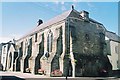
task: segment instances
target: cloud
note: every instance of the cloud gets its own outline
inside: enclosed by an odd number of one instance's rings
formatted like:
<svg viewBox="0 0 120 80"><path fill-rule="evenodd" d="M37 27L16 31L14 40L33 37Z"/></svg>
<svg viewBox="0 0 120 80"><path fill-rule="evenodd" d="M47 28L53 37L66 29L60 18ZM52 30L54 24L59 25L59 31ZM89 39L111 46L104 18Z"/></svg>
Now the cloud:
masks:
<svg viewBox="0 0 120 80"><path fill-rule="evenodd" d="M0 43L5 43L11 40L15 39L16 40L20 38L21 36L22 35L13 34L12 35L6 36L0 36Z"/></svg>
<svg viewBox="0 0 120 80"><path fill-rule="evenodd" d="M76 2L78 0L73 0L73 2Z"/></svg>
<svg viewBox="0 0 120 80"><path fill-rule="evenodd" d="M97 7L94 7L96 6L92 4L94 3L88 2L86 3L89 8L87 9L94 11L98 10L97 9Z"/></svg>
<svg viewBox="0 0 120 80"><path fill-rule="evenodd" d="M16 40L22 37L22 35L18 34L11 34L10 36L14 39Z"/></svg>
<svg viewBox="0 0 120 80"><path fill-rule="evenodd" d="M57 0L55 0L55 4L59 4L59 1Z"/></svg>
<svg viewBox="0 0 120 80"><path fill-rule="evenodd" d="M63 11L67 10L66 9L65 6L62 6L61 9Z"/></svg>
<svg viewBox="0 0 120 80"><path fill-rule="evenodd" d="M92 8L95 7L94 5L89 2L87 2L87 5Z"/></svg>
<svg viewBox="0 0 120 80"><path fill-rule="evenodd" d="M44 6L48 7L50 5L47 4Z"/></svg>
<svg viewBox="0 0 120 80"><path fill-rule="evenodd" d="M64 1L60 1L56 0L54 2L57 6L60 2L60 4L64 5Z"/></svg>
<svg viewBox="0 0 120 80"><path fill-rule="evenodd" d="M64 1L62 1L61 4L64 5Z"/></svg>
<svg viewBox="0 0 120 80"><path fill-rule="evenodd" d="M9 41L13 39L10 37L4 37L0 36L0 43L4 43Z"/></svg>

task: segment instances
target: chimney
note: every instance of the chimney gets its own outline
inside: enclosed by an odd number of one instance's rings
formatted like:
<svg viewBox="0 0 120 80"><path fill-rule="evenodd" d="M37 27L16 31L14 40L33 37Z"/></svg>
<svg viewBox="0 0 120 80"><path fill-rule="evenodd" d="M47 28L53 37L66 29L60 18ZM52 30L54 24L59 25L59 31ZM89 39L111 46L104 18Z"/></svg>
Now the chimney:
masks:
<svg viewBox="0 0 120 80"><path fill-rule="evenodd" d="M74 10L74 5L72 5L72 10Z"/></svg>
<svg viewBox="0 0 120 80"><path fill-rule="evenodd" d="M40 18L37 23L37 26L41 25L43 22Z"/></svg>
<svg viewBox="0 0 120 80"><path fill-rule="evenodd" d="M80 14L84 20L89 21L89 13L88 12L83 10L83 11L80 12Z"/></svg>

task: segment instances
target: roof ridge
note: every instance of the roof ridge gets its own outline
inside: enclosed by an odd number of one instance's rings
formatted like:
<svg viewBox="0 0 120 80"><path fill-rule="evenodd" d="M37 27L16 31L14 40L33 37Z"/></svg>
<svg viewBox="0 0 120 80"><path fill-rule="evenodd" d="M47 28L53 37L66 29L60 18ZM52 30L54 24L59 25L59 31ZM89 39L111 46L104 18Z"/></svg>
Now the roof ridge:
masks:
<svg viewBox="0 0 120 80"><path fill-rule="evenodd" d="M66 11L54 17L43 23L37 27L33 28L32 30L27 33L25 33L27 34L22 36L24 37L19 38L17 41L22 39L30 35L31 35L36 32L40 30L41 29L48 27L48 26L58 22L62 20L63 20L69 16L72 11L73 10L70 10Z"/></svg>

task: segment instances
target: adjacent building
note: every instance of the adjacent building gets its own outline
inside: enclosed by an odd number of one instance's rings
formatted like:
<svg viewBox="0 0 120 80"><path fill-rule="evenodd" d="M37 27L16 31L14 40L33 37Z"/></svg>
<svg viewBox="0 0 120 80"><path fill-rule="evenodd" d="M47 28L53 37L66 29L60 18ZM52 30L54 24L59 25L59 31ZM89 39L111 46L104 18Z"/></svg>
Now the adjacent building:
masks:
<svg viewBox="0 0 120 80"><path fill-rule="evenodd" d="M1 61L2 49L2 44L0 44L0 71L4 70L3 69L3 64L2 66Z"/></svg>
<svg viewBox="0 0 120 80"><path fill-rule="evenodd" d="M120 66L119 62L120 58L119 60L120 56L119 58L120 52L120 47L119 49L120 41L120 37L115 33L110 31L106 31L106 38L107 48L108 50L106 51L110 51L108 53L108 57L112 65L112 70L120 70Z"/></svg>
<svg viewBox="0 0 120 80"><path fill-rule="evenodd" d="M3 69L4 71L8 69L8 65L9 67L10 68L12 64L11 65L12 59L14 59L14 55L16 54L11 55L13 54L8 51L12 51L15 52L14 50L10 50L15 48L15 46L14 42L10 41L6 43L1 43L2 45L1 49L2 47L1 56L1 63L3 67ZM7 59L10 58L9 60ZM12 69L12 71L13 71L13 70Z"/></svg>
<svg viewBox="0 0 120 80"><path fill-rule="evenodd" d="M1 60L2 48L2 44L0 44L0 62L1 64Z"/></svg>

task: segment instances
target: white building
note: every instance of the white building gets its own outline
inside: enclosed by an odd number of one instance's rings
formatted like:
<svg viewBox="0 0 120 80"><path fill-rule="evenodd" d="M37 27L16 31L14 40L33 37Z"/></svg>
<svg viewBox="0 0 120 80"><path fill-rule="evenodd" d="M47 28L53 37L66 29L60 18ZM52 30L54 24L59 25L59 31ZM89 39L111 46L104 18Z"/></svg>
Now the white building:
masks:
<svg viewBox="0 0 120 80"><path fill-rule="evenodd" d="M108 57L112 65L112 70L116 70L120 69L120 67L118 66L120 66L119 62L119 58L120 50L119 52L120 48L119 50L120 41L120 37L116 34L112 32L108 31L106 31L106 37L105 38L107 43L108 53Z"/></svg>
<svg viewBox="0 0 120 80"><path fill-rule="evenodd" d="M2 51L1 59L1 63L3 66L3 70L5 70L6 66L6 61L8 49L8 44L4 44L3 42Z"/></svg>
<svg viewBox="0 0 120 80"><path fill-rule="evenodd" d="M7 60L8 54L10 54L9 50L12 48L13 49L15 49L10 46L14 46L14 43L10 41L10 42L5 43L1 43L2 45L1 58L1 63L3 66L3 70L6 70L7 66L7 62L8 64ZM10 61L11 61L11 60L10 59Z"/></svg>

